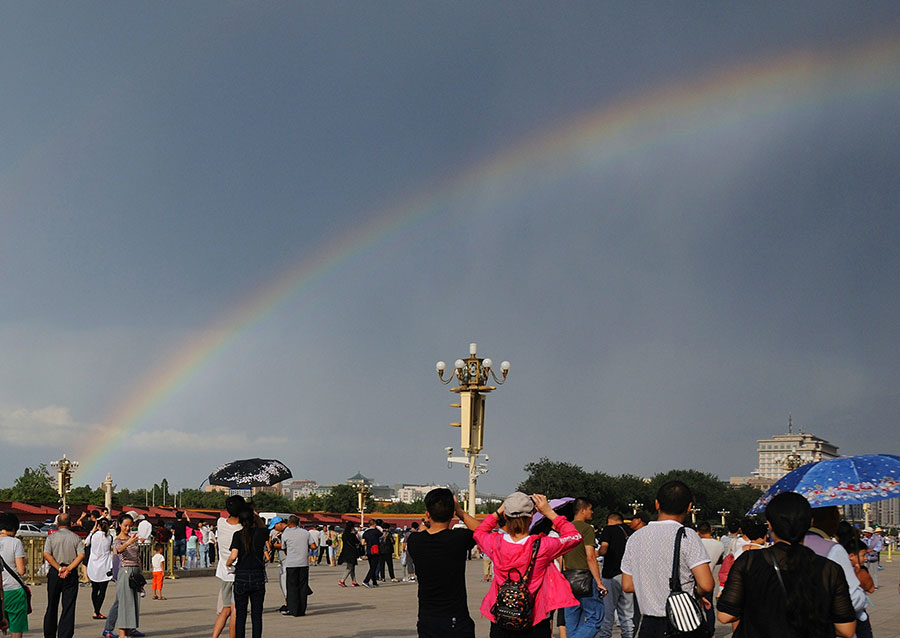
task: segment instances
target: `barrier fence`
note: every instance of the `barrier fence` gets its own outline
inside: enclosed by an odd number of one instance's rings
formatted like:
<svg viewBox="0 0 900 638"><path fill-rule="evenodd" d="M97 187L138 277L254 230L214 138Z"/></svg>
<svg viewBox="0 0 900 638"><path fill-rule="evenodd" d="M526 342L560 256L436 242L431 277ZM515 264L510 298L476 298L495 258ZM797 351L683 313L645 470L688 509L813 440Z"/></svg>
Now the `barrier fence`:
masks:
<svg viewBox="0 0 900 638"><path fill-rule="evenodd" d="M44 560L43 556L45 544L47 537L27 537L21 538L25 551L26 572L24 578L27 585L36 585L39 578L44 579L47 575L48 565ZM155 552L155 543L139 543L139 555L142 571L152 573L152 557ZM172 579L176 578L174 570L174 543L171 539L166 545L164 552L167 578Z"/></svg>

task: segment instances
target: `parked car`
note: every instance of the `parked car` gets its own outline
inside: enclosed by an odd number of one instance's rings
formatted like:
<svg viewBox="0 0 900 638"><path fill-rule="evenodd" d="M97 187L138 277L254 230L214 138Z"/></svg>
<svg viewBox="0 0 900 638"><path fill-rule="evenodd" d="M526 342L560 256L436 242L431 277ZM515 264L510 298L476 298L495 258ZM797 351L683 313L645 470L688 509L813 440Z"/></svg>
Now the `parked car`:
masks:
<svg viewBox="0 0 900 638"><path fill-rule="evenodd" d="M80 525L72 525L68 528L77 535L82 538L86 538L90 530ZM47 535L54 533L59 530L56 524L52 524L45 526L41 529L46 529Z"/></svg>
<svg viewBox="0 0 900 638"><path fill-rule="evenodd" d="M43 530L37 525L33 523L21 522L16 536L23 537L45 537L49 534Z"/></svg>

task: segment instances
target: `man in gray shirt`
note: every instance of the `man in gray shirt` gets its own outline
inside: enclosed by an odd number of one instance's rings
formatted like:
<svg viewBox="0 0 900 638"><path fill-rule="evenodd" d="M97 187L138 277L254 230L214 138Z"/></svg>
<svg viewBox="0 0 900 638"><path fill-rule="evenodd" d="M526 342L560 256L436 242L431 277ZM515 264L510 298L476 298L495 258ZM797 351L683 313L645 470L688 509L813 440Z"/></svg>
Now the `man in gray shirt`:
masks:
<svg viewBox="0 0 900 638"><path fill-rule="evenodd" d="M74 636L76 602L78 591L78 567L84 560L85 552L82 540L69 529L70 516L64 513L59 515L57 521L57 531L48 536L45 543L43 557L50 567L47 579L48 606L43 621L44 638L70 638ZM58 610L62 600L62 612Z"/></svg>
<svg viewBox="0 0 900 638"><path fill-rule="evenodd" d="M309 551L317 547L310 537L310 533L299 526L299 519L295 514L288 518L288 527L282 532L281 541L282 550L286 552L284 563L286 571L287 591L287 610L281 613L287 616L304 616L306 612L308 591L309 567Z"/></svg>

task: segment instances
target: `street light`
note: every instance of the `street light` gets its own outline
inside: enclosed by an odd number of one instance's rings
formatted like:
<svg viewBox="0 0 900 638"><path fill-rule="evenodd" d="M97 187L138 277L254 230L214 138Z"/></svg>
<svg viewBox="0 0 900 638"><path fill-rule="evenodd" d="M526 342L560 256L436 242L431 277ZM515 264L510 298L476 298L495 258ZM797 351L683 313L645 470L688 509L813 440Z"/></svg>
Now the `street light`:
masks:
<svg viewBox="0 0 900 638"><path fill-rule="evenodd" d="M61 498L61 513L67 513L67 495L71 490L71 480L73 471L79 466L78 462L69 460L64 453L60 460L51 462L50 465L57 468L57 477L58 481L57 490Z"/></svg>
<svg viewBox="0 0 900 638"><path fill-rule="evenodd" d="M469 357L465 360L457 359L454 364L454 370L445 380L446 362L438 361L435 367L441 383L448 385L455 377L460 385L449 390L459 395L459 403L451 404L451 407L459 407L461 411L460 422L450 424L461 429L461 447L468 457L463 459L451 457L452 449L448 448L448 465L453 462L462 463L469 469L468 514L475 516L475 510L477 477L487 471L487 466L478 464L478 458L483 446L484 418L484 405L486 395L497 388L487 384L491 377L499 386L505 382L510 368L509 361L503 361L500 366L501 378L496 377L491 358L477 358L477 344L471 342Z"/></svg>
<svg viewBox="0 0 900 638"><path fill-rule="evenodd" d="M364 528L364 517L366 501L372 492L371 487L361 481L354 486L358 496L358 510L360 513L360 528Z"/></svg>
<svg viewBox="0 0 900 638"><path fill-rule="evenodd" d="M633 516L636 516L638 509L643 507L643 503L639 502L635 499L636 500L628 505L631 506L633 510Z"/></svg>
<svg viewBox="0 0 900 638"><path fill-rule="evenodd" d="M721 523L724 528L726 524L726 515L730 514L731 513L729 510L723 509L717 512L721 517Z"/></svg>
<svg viewBox="0 0 900 638"><path fill-rule="evenodd" d="M696 525L696 514L703 510L700 509L702 508L692 507L690 511L692 519L692 523L695 527Z"/></svg>
<svg viewBox="0 0 900 638"><path fill-rule="evenodd" d="M795 470L805 464L810 463L816 460L810 453L798 453L795 446L788 455L775 458L775 462L785 469L788 472Z"/></svg>

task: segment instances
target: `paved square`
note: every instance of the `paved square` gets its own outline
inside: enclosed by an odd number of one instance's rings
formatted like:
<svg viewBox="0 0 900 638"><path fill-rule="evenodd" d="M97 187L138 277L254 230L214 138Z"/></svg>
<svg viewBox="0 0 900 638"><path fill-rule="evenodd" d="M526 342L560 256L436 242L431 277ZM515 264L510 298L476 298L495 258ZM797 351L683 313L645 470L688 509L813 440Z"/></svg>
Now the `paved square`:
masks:
<svg viewBox="0 0 900 638"><path fill-rule="evenodd" d="M385 583L376 589L338 587L337 583L344 569L319 566L310 569L310 585L314 592L309 602L308 615L302 618L283 617L277 610L282 603L276 567L270 567L264 618L264 636L291 635L314 636L322 638L402 638L416 635L417 587L415 583ZM169 600L159 601L143 598L141 608L141 629L149 637L208 638L211 634L219 582L214 576L194 576L165 581L163 593ZM883 563L885 569L879 573L881 588L873 594L872 618L875 638L900 638L900 596L897 588L900 577L900 558L892 563ZM481 581L482 567L480 559L468 563L467 578L470 612L476 623L477 638L488 638L490 625L477 611L488 586ZM101 635L103 622L91 619L90 588L84 587L79 590L76 621L76 637L97 637ZM25 636L40 635L43 615L46 608L46 585L33 587L35 612L29 617L31 629ZM719 625L716 634L719 638L731 635L730 627ZM104 614L113 600L114 592L110 588L104 607ZM364 561L356 570L361 582L366 566ZM395 561L395 570L400 570L399 561Z"/></svg>

